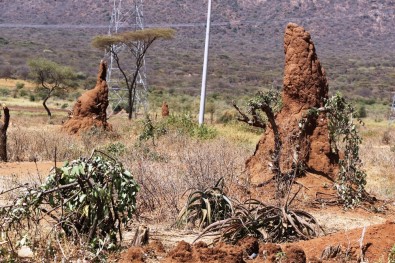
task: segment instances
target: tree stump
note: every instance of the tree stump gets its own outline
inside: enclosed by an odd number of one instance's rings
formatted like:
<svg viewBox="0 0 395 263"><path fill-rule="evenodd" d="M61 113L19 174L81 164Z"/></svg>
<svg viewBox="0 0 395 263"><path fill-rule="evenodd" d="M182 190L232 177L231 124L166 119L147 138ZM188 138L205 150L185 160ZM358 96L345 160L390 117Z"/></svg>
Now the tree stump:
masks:
<svg viewBox="0 0 395 263"><path fill-rule="evenodd" d="M149 228L145 226L139 226L136 231L133 239L132 244L134 246L140 246L147 245L149 241Z"/></svg>
<svg viewBox="0 0 395 263"><path fill-rule="evenodd" d="M7 108L4 104L3 108L4 116L3 115L3 119L2 123L0 120L0 161L7 162L8 158L7 157L7 131L9 124L10 116L8 106Z"/></svg>

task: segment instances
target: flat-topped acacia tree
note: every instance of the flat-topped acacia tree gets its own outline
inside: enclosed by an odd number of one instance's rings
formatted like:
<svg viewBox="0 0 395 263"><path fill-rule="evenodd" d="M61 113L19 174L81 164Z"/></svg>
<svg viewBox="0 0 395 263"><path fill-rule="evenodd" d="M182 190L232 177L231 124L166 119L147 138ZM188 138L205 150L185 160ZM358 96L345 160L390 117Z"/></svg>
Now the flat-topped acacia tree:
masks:
<svg viewBox="0 0 395 263"><path fill-rule="evenodd" d="M37 92L41 92L44 94L43 105L50 119L52 115L50 110L46 104L49 98L54 95L59 95L62 93L67 93L71 89L77 88L77 84L75 81L77 76L73 69L67 66L63 66L53 61L42 58L37 59L33 59L28 62L29 67L30 71L29 75L37 85Z"/></svg>
<svg viewBox="0 0 395 263"><path fill-rule="evenodd" d="M138 75L140 70L143 65L145 55L150 46L158 39L168 40L174 38L175 30L168 28L152 28L140 30L124 32L112 35L100 35L93 38L92 45L96 48L110 52L113 56L115 61L124 79L128 92L128 110L129 114L127 118L131 119L136 97L136 85ZM120 45L125 45L127 50L131 56L128 58L133 60L132 65L128 62L129 60L125 57L121 58L119 50L115 48Z"/></svg>

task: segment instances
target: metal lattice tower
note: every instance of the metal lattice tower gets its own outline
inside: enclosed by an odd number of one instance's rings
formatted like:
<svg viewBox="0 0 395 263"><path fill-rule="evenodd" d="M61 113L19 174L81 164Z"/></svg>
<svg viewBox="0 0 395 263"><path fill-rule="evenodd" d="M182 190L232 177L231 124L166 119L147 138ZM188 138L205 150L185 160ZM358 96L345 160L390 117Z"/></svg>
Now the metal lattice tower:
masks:
<svg viewBox="0 0 395 263"><path fill-rule="evenodd" d="M144 29L143 10L143 0L109 0L113 3L112 12L108 34L110 35L122 32L122 31L139 30ZM105 55L108 62L107 81L109 88L109 98L111 106L108 116L113 115L113 110L123 102L128 102L128 91L124 84L124 79L114 59L113 55L108 51ZM141 104L146 112L147 106L147 99L148 89L146 73L145 59L142 66L139 71L136 83L136 100L135 107L136 111ZM119 55L124 51L125 47L124 45L116 45L114 48Z"/></svg>
<svg viewBox="0 0 395 263"><path fill-rule="evenodd" d="M391 108L389 116L389 121L391 122L395 121L395 91L394 93L393 98L391 106Z"/></svg>

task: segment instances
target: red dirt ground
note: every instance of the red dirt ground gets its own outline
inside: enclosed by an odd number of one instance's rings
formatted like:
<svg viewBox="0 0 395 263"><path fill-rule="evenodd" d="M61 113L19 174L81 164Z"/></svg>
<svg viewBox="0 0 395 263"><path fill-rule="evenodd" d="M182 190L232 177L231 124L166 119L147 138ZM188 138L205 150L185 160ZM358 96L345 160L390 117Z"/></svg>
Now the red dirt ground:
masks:
<svg viewBox="0 0 395 263"><path fill-rule="evenodd" d="M330 246L334 247L340 245L340 251L334 260L337 261L342 260L355 261L361 258L361 252L360 241L362 236L363 228L359 228L348 231L344 231L308 241L301 241L294 244L304 248L304 250L308 259L312 259L314 257L320 258L324 250ZM395 222L393 221L388 223L366 227L366 231L363 237L362 244L362 248L365 252L365 260L367 259L371 262L388 262L387 259L391 249L395 246Z"/></svg>
<svg viewBox="0 0 395 263"><path fill-rule="evenodd" d="M15 175L19 176L34 175L39 174L37 173L44 175L48 175L50 170L54 165L54 162L20 162L4 163L0 162L0 176L4 176Z"/></svg>

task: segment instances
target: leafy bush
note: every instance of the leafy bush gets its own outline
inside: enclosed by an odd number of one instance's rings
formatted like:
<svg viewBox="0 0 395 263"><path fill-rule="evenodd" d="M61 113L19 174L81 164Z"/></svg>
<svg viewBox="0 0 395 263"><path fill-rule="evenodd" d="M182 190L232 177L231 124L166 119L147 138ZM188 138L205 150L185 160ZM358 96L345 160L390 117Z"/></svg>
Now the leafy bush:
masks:
<svg viewBox="0 0 395 263"><path fill-rule="evenodd" d="M347 103L341 95L337 94L327 101L325 107L327 110L329 134L333 143L332 147L334 151L339 151L341 141L344 145L342 150L345 156L339 161L340 167L336 184L335 185L339 196L345 207L354 207L366 197L365 187L366 183L366 174L362 169L362 162L359 156L359 146L363 139L359 136L357 128L353 121L353 117L355 111L351 104Z"/></svg>
<svg viewBox="0 0 395 263"><path fill-rule="evenodd" d="M10 90L6 88L0 88L0 95L6 97L4 96L9 96L10 94Z"/></svg>
<svg viewBox="0 0 395 263"><path fill-rule="evenodd" d="M165 124L166 123L161 122L155 123L150 119L149 115L146 115L144 119L140 122L142 126L142 130L138 138L140 142L145 141L152 140L152 143L155 147L155 138L157 139L161 136L167 133L167 128ZM138 145L141 146L141 144Z"/></svg>
<svg viewBox="0 0 395 263"><path fill-rule="evenodd" d="M23 89L25 85L24 83L18 82L17 82L15 86L16 89L19 90Z"/></svg>
<svg viewBox="0 0 395 263"><path fill-rule="evenodd" d="M67 163L61 168L55 168L41 186L33 188L29 188L9 206L0 208L1 232L11 236L15 235L26 239L26 235L34 224L38 228L42 219L51 218L53 229L62 230L66 237L73 238L77 236L94 250L113 248L122 237L122 224L128 223L132 218L136 204L136 197L139 187L129 172L123 168L122 164L100 152L95 151L88 159L82 158ZM8 241L8 245L12 248L12 244ZM36 232L30 231L33 236Z"/></svg>
<svg viewBox="0 0 395 263"><path fill-rule="evenodd" d="M33 101L32 102L36 101L35 95L31 94L29 96L29 101Z"/></svg>
<svg viewBox="0 0 395 263"><path fill-rule="evenodd" d="M183 134L187 134L191 136L191 137L195 137L201 139L212 139L216 137L217 135L217 131L213 128L204 125L200 126L197 122L193 121L190 115L188 114L183 114L179 116L175 115L170 115L165 121L165 127L168 127L169 130L174 129L178 132Z"/></svg>
<svg viewBox="0 0 395 263"><path fill-rule="evenodd" d="M20 95L21 97L25 97L29 94L28 91L27 91L23 89L24 90L20 90Z"/></svg>
<svg viewBox="0 0 395 263"><path fill-rule="evenodd" d="M357 117L361 118L365 118L367 117L367 113L366 108L364 105L362 105L358 108Z"/></svg>
<svg viewBox="0 0 395 263"><path fill-rule="evenodd" d="M126 147L123 143L119 142L115 142L107 145L106 146L104 150L110 154L115 157L119 157L120 156L126 152Z"/></svg>

